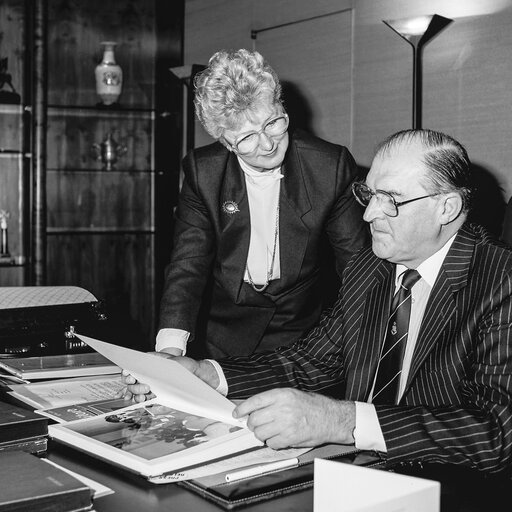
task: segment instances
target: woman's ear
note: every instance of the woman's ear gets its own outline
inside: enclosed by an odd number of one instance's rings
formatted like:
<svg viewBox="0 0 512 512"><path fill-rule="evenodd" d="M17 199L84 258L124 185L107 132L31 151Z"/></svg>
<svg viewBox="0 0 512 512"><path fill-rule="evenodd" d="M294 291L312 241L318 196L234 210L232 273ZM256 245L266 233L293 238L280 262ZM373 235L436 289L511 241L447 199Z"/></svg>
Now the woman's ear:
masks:
<svg viewBox="0 0 512 512"><path fill-rule="evenodd" d="M463 204L461 196L455 192L451 192L447 194L443 194L442 199L440 205L440 221L443 226L452 222L458 218L462 212L463 208Z"/></svg>

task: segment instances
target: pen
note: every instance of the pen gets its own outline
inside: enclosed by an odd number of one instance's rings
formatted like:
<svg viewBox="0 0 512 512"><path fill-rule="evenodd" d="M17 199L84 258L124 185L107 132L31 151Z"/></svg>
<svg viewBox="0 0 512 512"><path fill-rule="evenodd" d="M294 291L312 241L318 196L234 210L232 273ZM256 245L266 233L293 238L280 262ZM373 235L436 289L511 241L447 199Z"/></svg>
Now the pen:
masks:
<svg viewBox="0 0 512 512"><path fill-rule="evenodd" d="M278 461L241 470L226 474L225 478L226 482L232 482L243 479L262 475L271 472L284 469L287 469L298 465L298 458L292 458Z"/></svg>

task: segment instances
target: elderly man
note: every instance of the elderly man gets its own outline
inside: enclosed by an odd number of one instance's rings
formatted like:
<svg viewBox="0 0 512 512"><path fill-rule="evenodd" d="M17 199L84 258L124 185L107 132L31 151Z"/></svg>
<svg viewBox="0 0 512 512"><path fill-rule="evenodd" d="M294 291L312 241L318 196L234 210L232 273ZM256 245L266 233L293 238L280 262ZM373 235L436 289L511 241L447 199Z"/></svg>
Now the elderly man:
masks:
<svg viewBox="0 0 512 512"><path fill-rule="evenodd" d="M512 457L512 252L489 238L482 228L466 222L472 194L469 159L462 145L447 135L427 130L411 130L394 134L379 147L365 182L353 185L354 196L365 207L364 220L370 224L373 245L355 255L345 270L339 298L333 309L325 313L319 325L292 346L248 357L228 358L215 362L177 359L211 385L227 392L231 398L246 398L233 413L238 417L248 417L248 427L270 447L311 446L327 443L355 443L356 447L384 452L390 463L413 461L454 464L490 473L510 470ZM339 382L345 382L346 396L336 399L322 395L322 389ZM136 384L127 387L139 401L148 386ZM135 382L130 375L125 382Z"/></svg>

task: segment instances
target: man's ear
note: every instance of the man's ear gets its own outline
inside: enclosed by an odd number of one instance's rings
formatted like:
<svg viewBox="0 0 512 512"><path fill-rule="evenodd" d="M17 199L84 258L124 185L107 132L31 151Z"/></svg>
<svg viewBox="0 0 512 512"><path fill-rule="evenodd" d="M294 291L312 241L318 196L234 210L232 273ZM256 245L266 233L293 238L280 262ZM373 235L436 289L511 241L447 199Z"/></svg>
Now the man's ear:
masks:
<svg viewBox="0 0 512 512"><path fill-rule="evenodd" d="M462 212L463 208L463 204L461 196L455 192L451 192L443 195L440 205L440 222L442 225L446 225L452 222L458 218Z"/></svg>

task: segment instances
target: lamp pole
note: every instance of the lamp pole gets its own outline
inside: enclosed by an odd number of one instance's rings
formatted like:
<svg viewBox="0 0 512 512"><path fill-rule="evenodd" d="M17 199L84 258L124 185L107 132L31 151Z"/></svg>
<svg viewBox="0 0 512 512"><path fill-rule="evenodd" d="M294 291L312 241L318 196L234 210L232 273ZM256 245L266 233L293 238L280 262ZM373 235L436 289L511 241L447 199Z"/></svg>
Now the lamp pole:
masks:
<svg viewBox="0 0 512 512"><path fill-rule="evenodd" d="M412 102L412 125L413 129L422 129L422 53L424 45L428 42L453 20L435 14L419 16L397 20L382 20L388 26L412 46L413 52L413 79Z"/></svg>

